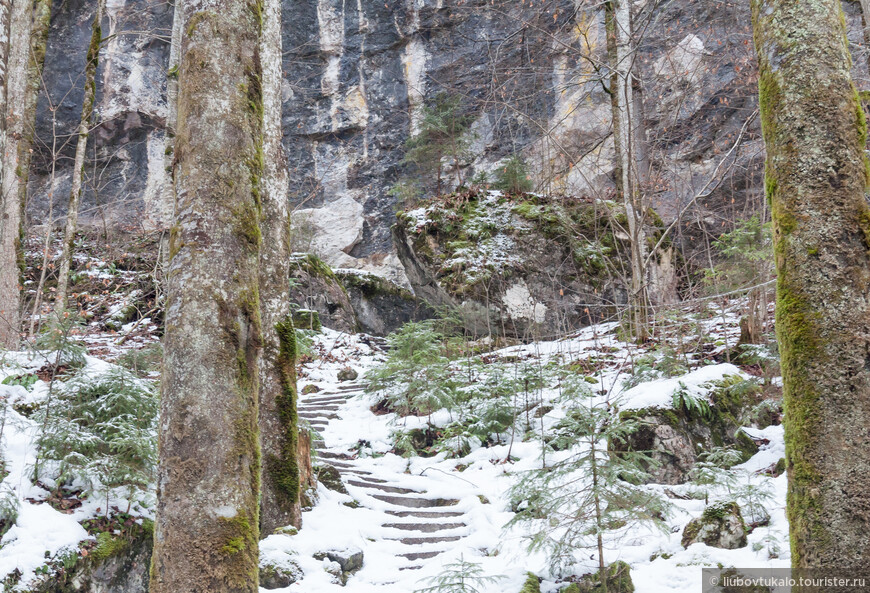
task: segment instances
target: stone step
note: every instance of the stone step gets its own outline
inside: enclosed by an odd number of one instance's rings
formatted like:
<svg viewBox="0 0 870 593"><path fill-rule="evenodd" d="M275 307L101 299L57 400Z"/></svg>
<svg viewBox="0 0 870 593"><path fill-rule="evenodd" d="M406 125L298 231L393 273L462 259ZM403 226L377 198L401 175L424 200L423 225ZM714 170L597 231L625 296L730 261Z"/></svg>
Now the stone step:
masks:
<svg viewBox="0 0 870 593"><path fill-rule="evenodd" d="M419 570L423 568L422 565L413 565L415 566L410 566L400 567L399 569L400 571L409 570Z"/></svg>
<svg viewBox="0 0 870 593"><path fill-rule="evenodd" d="M346 384L340 384L335 388L340 392L345 392L357 390L362 392L365 388L365 385L359 384L348 383Z"/></svg>
<svg viewBox="0 0 870 593"><path fill-rule="evenodd" d="M339 417L336 413L324 413L308 412L300 411L298 414L299 417L308 420L314 420L318 419L327 420L338 419Z"/></svg>
<svg viewBox="0 0 870 593"><path fill-rule="evenodd" d="M298 411L336 411L341 408L340 404L332 402L322 403L308 403L302 402L298 407Z"/></svg>
<svg viewBox="0 0 870 593"><path fill-rule="evenodd" d="M371 489L374 489L389 493L402 494L422 494L423 492L402 487L390 486L381 485L381 484L368 483L356 480L347 480L347 484L354 486Z"/></svg>
<svg viewBox="0 0 870 593"><path fill-rule="evenodd" d="M457 505L459 501L456 499L434 499L410 497L383 495L377 495L370 495L377 500L398 506L413 508L431 508Z"/></svg>
<svg viewBox="0 0 870 593"><path fill-rule="evenodd" d="M343 453L336 453L329 451L321 451L315 449L316 456L320 458L327 459L334 459L345 460L350 459L348 455Z"/></svg>
<svg viewBox="0 0 870 593"><path fill-rule="evenodd" d="M339 462L331 461L330 463L336 466L340 474L345 475L347 474L361 476L368 476L372 475L371 472L363 470L355 469L349 467L345 465L338 467L337 464Z"/></svg>
<svg viewBox="0 0 870 593"><path fill-rule="evenodd" d="M461 511L398 511L388 510L384 513L401 518L413 517L411 518L427 518L434 519L460 517L465 515L465 513Z"/></svg>
<svg viewBox="0 0 870 593"><path fill-rule="evenodd" d="M381 526L406 531L416 531L426 533L431 533L439 531L461 528L462 527L467 527L466 523L388 523Z"/></svg>
<svg viewBox="0 0 870 593"><path fill-rule="evenodd" d="M399 542L406 545L420 545L434 543L443 543L459 541L464 536L448 536L440 537L435 536L431 537L413 537L397 539L389 538L390 540Z"/></svg>
<svg viewBox="0 0 870 593"><path fill-rule="evenodd" d="M389 482L386 480L380 479L378 478L369 477L365 478L363 478L366 482L373 483L382 484L386 484ZM365 473L369 473L371 472L367 472Z"/></svg>
<svg viewBox="0 0 870 593"><path fill-rule="evenodd" d="M407 559L412 561L416 560L429 559L434 557L444 552L442 549L438 551L416 552L412 553L402 554L397 555L403 557Z"/></svg>
<svg viewBox="0 0 870 593"><path fill-rule="evenodd" d="M299 405L301 406L315 404L333 404L331 403L340 404L346 402L350 399L350 396L345 396L338 395L329 397L308 398L300 400Z"/></svg>

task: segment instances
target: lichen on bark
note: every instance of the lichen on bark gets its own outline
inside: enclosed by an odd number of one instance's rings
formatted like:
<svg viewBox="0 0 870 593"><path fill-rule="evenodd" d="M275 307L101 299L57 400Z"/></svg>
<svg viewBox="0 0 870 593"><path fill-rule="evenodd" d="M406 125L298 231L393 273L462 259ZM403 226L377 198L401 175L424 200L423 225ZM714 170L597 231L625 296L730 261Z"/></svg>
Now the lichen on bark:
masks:
<svg viewBox="0 0 870 593"><path fill-rule="evenodd" d="M158 481L158 502L151 584L151 593L255 593L258 589L259 492L261 471L258 416L262 330L259 277L260 240L251 240L260 222L259 188L261 171L250 166L262 151L263 119L250 109L250 84L261 77L259 48L260 23L245 0L225 0L216 12L210 0L182 0L177 12L183 22L179 63L174 183L176 218L171 234L172 256L166 278L167 289ZM248 217L242 226L237 218L240 212Z"/></svg>

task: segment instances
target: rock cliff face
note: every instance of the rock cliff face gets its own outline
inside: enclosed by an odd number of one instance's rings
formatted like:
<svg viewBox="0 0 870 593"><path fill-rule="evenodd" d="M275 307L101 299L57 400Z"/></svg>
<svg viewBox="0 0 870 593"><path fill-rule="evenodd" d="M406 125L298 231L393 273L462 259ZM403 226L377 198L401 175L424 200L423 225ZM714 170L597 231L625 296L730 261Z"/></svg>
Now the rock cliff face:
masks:
<svg viewBox="0 0 870 593"><path fill-rule="evenodd" d="M612 141L610 135L610 99L606 89L604 13L578 0L290 0L284 3L284 133L297 226L307 227L313 249L334 267L364 268L404 282L405 277L390 236L396 199L387 192L404 172L401 162L407 137L419 126L423 104L440 91L461 97L464 114L471 116L471 157L449 165L448 183L493 170L514 152L525 159L540 192L602 198L612 191ZM741 0L712 2L641 0L634 3L640 37L636 70L652 175L648 194L666 221L697 195L702 210L692 218L718 224L715 214L740 212L747 200L759 198L762 162L748 2ZM165 82L172 9L164 0L108 0L104 25L105 41L98 79L100 123L93 136L83 219L136 228L154 226L164 171ZM71 133L80 115L82 72L95 0L56 0L37 126L38 142L29 211L33 221L45 220L50 196L55 196L55 216L64 212L72 164ZM863 52L858 3L845 2L853 50ZM860 84L867 80L864 54L855 56L855 74Z"/></svg>

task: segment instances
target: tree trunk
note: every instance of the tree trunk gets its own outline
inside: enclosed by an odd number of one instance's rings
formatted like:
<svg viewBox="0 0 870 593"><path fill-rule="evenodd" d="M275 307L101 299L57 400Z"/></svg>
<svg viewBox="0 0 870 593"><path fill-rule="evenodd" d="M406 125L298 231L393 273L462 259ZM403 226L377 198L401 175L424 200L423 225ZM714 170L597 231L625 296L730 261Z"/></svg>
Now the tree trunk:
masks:
<svg viewBox="0 0 870 593"><path fill-rule="evenodd" d="M180 0L175 0L173 23L167 72L167 115L164 140L164 181L158 201L154 206L155 210L151 215L156 226L162 233L160 244L160 268L165 272L169 266L169 229L172 224L175 207L174 167L175 151L175 139L177 124L178 81L181 44L181 35Z"/></svg>
<svg viewBox="0 0 870 593"><path fill-rule="evenodd" d="M754 36L759 68L760 107L767 154L766 191L772 207L777 283L776 323L784 387L786 456L789 482L787 508L791 532L792 565L797 568L859 569L870 563L870 548L865 541L870 529L870 438L866 425L870 412L870 213L865 199L868 177L865 155L866 123L850 73L851 63L840 0L752 0Z"/></svg>
<svg viewBox="0 0 870 593"><path fill-rule="evenodd" d="M12 13L12 0L0 0L0 156L5 152L6 134L6 123L5 119L6 109L7 81L10 26L10 21Z"/></svg>
<svg viewBox="0 0 870 593"><path fill-rule="evenodd" d="M257 593L258 586L260 454L257 422L260 344L261 338L258 271L263 164L261 67L259 56L261 5L241 0L181 0L182 37L179 76L175 187L176 219L170 235L170 267L168 271L158 477L158 502L150 593Z"/></svg>
<svg viewBox="0 0 870 593"><path fill-rule="evenodd" d="M263 325L263 355L260 366L261 385L260 436L264 462L261 502L261 530L264 536L270 534L277 528L288 525L301 526L300 487L300 470L297 458L298 438L296 399L296 350L295 331L290 314L289 284L290 226L288 203L288 178L282 143L282 97L281 5L280 0L265 0L262 37L260 53L263 66L263 96L264 112L263 135L264 172L262 201L263 217L263 242L260 254L260 300Z"/></svg>
<svg viewBox="0 0 870 593"><path fill-rule="evenodd" d="M0 347L17 348L20 334L20 272L23 265L22 237L23 231L23 215L31 157L31 150L38 92L41 85L41 75L50 21L51 0L15 0L9 18L9 37L6 76L5 116L5 143L0 166Z"/></svg>
<svg viewBox="0 0 870 593"><path fill-rule="evenodd" d="M629 322L632 335L641 343L648 338L647 310L647 285L645 275L646 238L644 228L644 213L639 184L638 169L634 152L637 134L633 124L636 118L632 114L634 107L632 65L633 61L631 4L629 0L611 0L605 5L608 51L612 72L610 85L615 157L616 162L615 175L618 201L622 201L626 212L627 228L630 240L630 255L631 285L629 297Z"/></svg>
<svg viewBox="0 0 870 593"><path fill-rule="evenodd" d="M68 285L83 184L84 165L90 128L93 114L96 95L95 79L102 36L101 31L103 0L98 0L92 27L92 35L86 58L83 105L79 127L67 217L55 299L55 315L60 319L67 306Z"/></svg>

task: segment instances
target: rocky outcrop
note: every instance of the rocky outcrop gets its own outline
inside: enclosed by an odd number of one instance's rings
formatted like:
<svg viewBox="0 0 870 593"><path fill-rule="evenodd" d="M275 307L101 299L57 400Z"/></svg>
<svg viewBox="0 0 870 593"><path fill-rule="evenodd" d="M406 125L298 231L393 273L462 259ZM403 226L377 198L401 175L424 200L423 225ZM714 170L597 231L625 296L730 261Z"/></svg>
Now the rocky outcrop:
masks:
<svg viewBox="0 0 870 593"><path fill-rule="evenodd" d="M314 254L293 254L290 267L291 281L291 301L303 310L317 311L319 318L319 323L337 331L352 332L357 331L358 323L349 296L341 282L330 267ZM310 325L303 323L296 325L304 328Z"/></svg>
<svg viewBox="0 0 870 593"><path fill-rule="evenodd" d="M33 593L147 593L153 544L153 534L149 523L147 528L135 528L132 534L115 536L108 533L99 534L97 540L98 544L86 555L82 555L70 563L64 562L64 566L56 573L32 587Z"/></svg>
<svg viewBox="0 0 870 593"><path fill-rule="evenodd" d="M468 135L471 156L450 166L469 178L494 171L513 152L523 156L540 191L608 198L612 191L612 140L610 136L610 99L593 67L604 62L606 48L603 9L577 10L575 0L550 0L543 5L512 0L318 0L284 3L284 130L295 215L312 226L314 247L334 266L372 270L401 283L403 272L390 240L396 198L388 190L406 170L401 163L406 139L418 128L424 102L443 90L463 97L462 108L473 120ZM749 3L678 0L666 3L636 3L657 10L652 20L640 13L636 21L646 23L636 58L652 170L658 173L650 195L666 221L703 187L698 218L715 211L740 211L744 202L762 195L762 156L759 119L751 117L757 106L757 75L751 50ZM88 179L82 220L139 229L153 225L164 174L165 87L172 5L158 0L112 0L102 28L106 39L97 80L99 123L89 147ZM64 211L71 173L73 144L66 142L81 116L82 72L96 0L55 1L46 62L45 93L40 100L29 210L33 220L44 220L50 194L55 196L55 215ZM859 3L844 3L853 49L863 48ZM855 79L867 81L865 56L855 56ZM452 170L445 182L457 183Z"/></svg>
<svg viewBox="0 0 870 593"><path fill-rule="evenodd" d="M627 237L622 228L625 221L624 209L612 201L537 196L530 194L510 195L474 188L427 201L415 209L398 213L394 234L399 256L416 294L436 306L447 307L460 314L464 327L475 334L530 339L564 334L615 313L616 306L627 303ZM666 241L651 263L651 274L659 278L657 302L671 302L676 298L672 248ZM647 229L652 238L661 232L655 225Z"/></svg>
<svg viewBox="0 0 870 593"><path fill-rule="evenodd" d="M710 505L706 508L701 516L688 523L684 529L681 542L683 547L687 548L694 543L703 543L709 546L726 549L737 549L747 545L746 526L739 506L733 502L722 502Z"/></svg>
<svg viewBox="0 0 870 593"><path fill-rule="evenodd" d="M368 273L355 270L346 270L338 269L335 273L348 294L360 331L377 336L384 336L398 329L407 322L433 318L436 314L433 309L407 289L387 279Z"/></svg>
<svg viewBox="0 0 870 593"><path fill-rule="evenodd" d="M622 411L621 418L636 420L638 429L628 437L626 442L611 444L615 450L631 450L647 452L652 461L646 468L650 482L662 484L680 484L688 480L689 473L699 459L700 455L717 447L733 447L741 453L741 461L745 461L758 451L758 446L741 427L748 424L747 417L756 403L760 390L756 387L745 388L747 382L736 376L721 382L713 388L708 401L699 399L700 404L695 406L677 401L678 405L672 408L656 407Z"/></svg>

